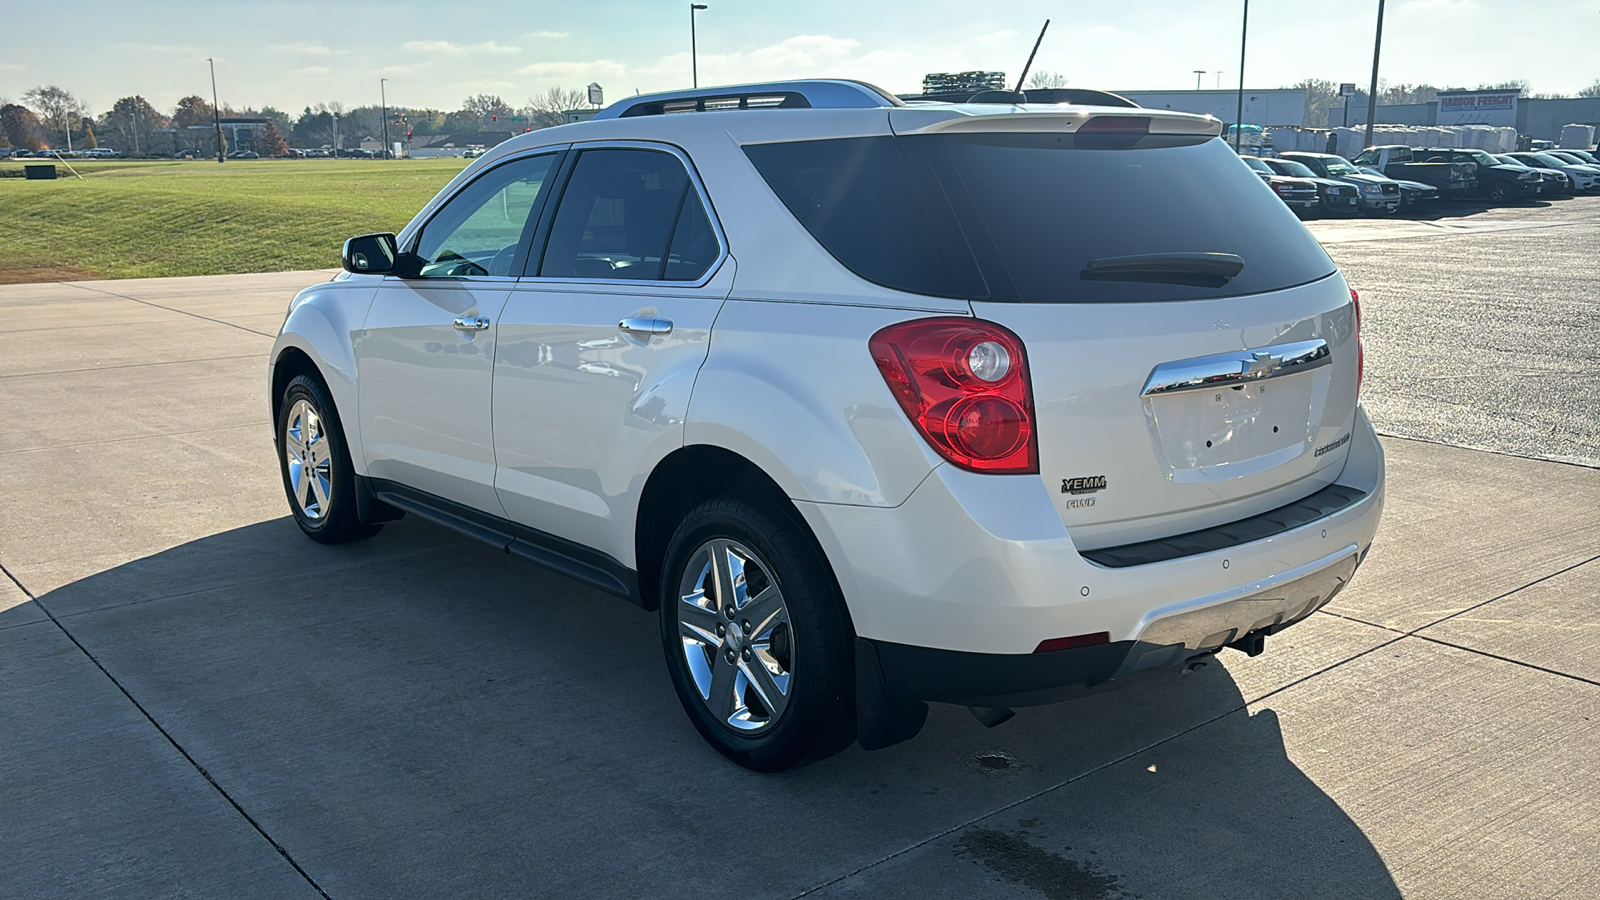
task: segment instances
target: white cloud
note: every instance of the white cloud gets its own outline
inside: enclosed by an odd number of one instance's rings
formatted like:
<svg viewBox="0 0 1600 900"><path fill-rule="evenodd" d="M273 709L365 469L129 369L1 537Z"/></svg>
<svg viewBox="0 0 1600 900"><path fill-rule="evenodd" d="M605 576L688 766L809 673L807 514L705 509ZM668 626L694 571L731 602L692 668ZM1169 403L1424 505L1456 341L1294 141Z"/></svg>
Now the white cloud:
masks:
<svg viewBox="0 0 1600 900"><path fill-rule="evenodd" d="M570 32L560 31L549 31L545 30L526 33L524 37L535 39L565 39L571 37Z"/></svg>
<svg viewBox="0 0 1600 900"><path fill-rule="evenodd" d="M0 63L0 71L21 71L27 68L26 64L16 63Z"/></svg>
<svg viewBox="0 0 1600 900"><path fill-rule="evenodd" d="M296 54L297 55L324 57L347 51L336 51L319 42L302 40L289 43L272 45L266 49L276 52Z"/></svg>
<svg viewBox="0 0 1600 900"><path fill-rule="evenodd" d="M297 75L314 77L327 75L331 71L328 67L317 65L296 69L293 74Z"/></svg>
<svg viewBox="0 0 1600 900"><path fill-rule="evenodd" d="M445 55L481 54L485 53L512 54L521 52L520 48L499 44L491 40L483 43L468 45L453 42L434 40L424 40L422 41L411 41L402 45L403 50L414 53Z"/></svg>

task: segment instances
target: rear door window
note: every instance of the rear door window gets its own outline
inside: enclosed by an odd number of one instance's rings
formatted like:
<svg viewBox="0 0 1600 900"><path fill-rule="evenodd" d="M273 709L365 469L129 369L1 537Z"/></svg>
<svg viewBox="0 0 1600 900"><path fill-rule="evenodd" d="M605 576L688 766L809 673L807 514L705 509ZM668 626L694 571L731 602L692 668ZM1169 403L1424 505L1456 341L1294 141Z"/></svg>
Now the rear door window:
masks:
<svg viewBox="0 0 1600 900"><path fill-rule="evenodd" d="M560 198L537 275L544 277L608 280L693 281L703 275L721 251L706 211L680 159L668 152L633 148L601 148L581 152Z"/></svg>

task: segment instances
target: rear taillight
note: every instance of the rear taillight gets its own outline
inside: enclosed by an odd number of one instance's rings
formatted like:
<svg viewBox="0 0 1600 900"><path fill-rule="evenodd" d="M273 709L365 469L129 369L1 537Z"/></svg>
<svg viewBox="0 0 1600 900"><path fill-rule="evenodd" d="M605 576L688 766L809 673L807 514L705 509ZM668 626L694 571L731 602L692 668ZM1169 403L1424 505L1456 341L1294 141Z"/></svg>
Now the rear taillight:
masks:
<svg viewBox="0 0 1600 900"><path fill-rule="evenodd" d="M1361 339L1361 312L1358 292L1352 287L1350 293L1355 315L1356 335L1358 354L1358 397L1364 376L1364 349Z"/></svg>
<svg viewBox="0 0 1600 900"><path fill-rule="evenodd" d="M994 323L962 317L937 317L912 320L880 329L869 341L870 352L898 403L925 440L947 461L971 471L1001 474L1037 474L1038 458L1031 389L1023 343L1014 333Z"/></svg>

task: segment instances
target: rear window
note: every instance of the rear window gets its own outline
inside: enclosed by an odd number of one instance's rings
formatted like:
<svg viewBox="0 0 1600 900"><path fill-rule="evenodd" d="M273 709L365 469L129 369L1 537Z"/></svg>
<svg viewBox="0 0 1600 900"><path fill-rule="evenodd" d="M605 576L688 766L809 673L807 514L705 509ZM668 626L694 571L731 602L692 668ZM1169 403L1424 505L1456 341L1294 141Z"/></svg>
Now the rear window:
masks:
<svg viewBox="0 0 1600 900"><path fill-rule="evenodd" d="M1335 270L1327 255L1276 195L1220 139L1167 135L942 134L749 145L745 152L790 211L834 257L864 279L892 288L939 296L1030 303L1144 302L1217 298L1277 290L1323 278ZM1245 266L1225 284L1197 284L1091 277L1090 262L1155 254L1219 254L1236 254Z"/></svg>

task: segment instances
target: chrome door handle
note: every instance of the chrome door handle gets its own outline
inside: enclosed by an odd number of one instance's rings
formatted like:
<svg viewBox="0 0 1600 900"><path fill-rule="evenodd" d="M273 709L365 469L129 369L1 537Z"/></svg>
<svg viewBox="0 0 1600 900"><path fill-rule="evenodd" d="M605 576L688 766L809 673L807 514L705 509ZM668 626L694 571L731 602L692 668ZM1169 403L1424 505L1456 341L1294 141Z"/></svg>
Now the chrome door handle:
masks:
<svg viewBox="0 0 1600 900"><path fill-rule="evenodd" d="M457 317L453 323L453 327L462 331L480 331L485 330L489 327L490 322L487 318L481 317Z"/></svg>
<svg viewBox="0 0 1600 900"><path fill-rule="evenodd" d="M647 337L670 334L673 329L673 324L669 319L642 317L623 318L619 323L618 328L625 333Z"/></svg>

